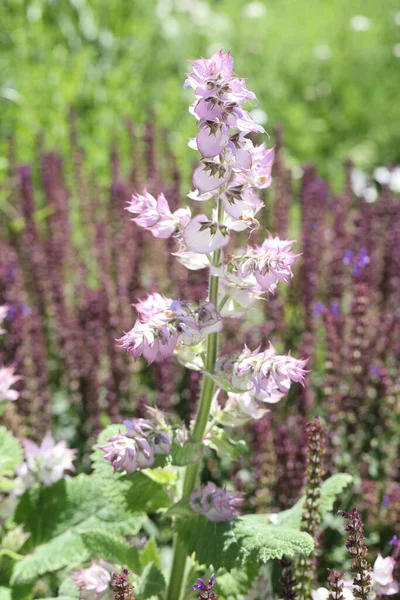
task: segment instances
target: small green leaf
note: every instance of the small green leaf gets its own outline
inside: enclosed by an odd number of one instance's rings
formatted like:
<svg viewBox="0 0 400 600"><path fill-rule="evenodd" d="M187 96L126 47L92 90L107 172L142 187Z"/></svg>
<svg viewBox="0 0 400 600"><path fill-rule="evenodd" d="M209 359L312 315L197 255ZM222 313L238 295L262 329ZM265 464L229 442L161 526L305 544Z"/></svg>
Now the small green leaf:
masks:
<svg viewBox="0 0 400 600"><path fill-rule="evenodd" d="M169 516L171 515L186 516L193 517L195 513L189 506L189 496L186 496L174 504L166 511L165 515Z"/></svg>
<svg viewBox="0 0 400 600"><path fill-rule="evenodd" d="M222 458L238 458L246 453L247 445L244 440L234 440L230 437L225 429L218 427L214 427L211 434L211 438L206 441L206 444L217 452L218 456Z"/></svg>
<svg viewBox="0 0 400 600"><path fill-rule="evenodd" d="M213 565L214 569L224 568L228 570L237 567L241 568L250 562L259 565L275 558L302 556L308 556L314 547L313 539L307 534L298 530L274 526L268 523L267 515L247 515L226 523L211 523L204 516L197 515L191 518L182 519L177 522L177 528L180 536L186 545L189 553L195 552L197 561L208 566Z"/></svg>
<svg viewBox="0 0 400 600"><path fill-rule="evenodd" d="M86 530L81 533L81 537L92 558L97 559L101 558L111 563L116 563L129 568L134 571L138 569L139 562L137 550L129 545L122 539L108 532L99 530Z"/></svg>
<svg viewBox="0 0 400 600"><path fill-rule="evenodd" d="M145 546L140 553L139 557L139 561L142 567L146 567L149 563L153 563L161 571L161 564L158 549L156 542L154 538L150 538Z"/></svg>
<svg viewBox="0 0 400 600"><path fill-rule="evenodd" d="M165 579L163 575L159 569L153 563L149 563L145 568L140 579L138 587L138 593L140 600L145 600L161 593L166 588L166 584Z"/></svg>
<svg viewBox="0 0 400 600"><path fill-rule="evenodd" d="M82 563L89 559L90 555L79 534L67 531L50 542L37 547L33 553L24 557L21 561L17 562L14 567L11 579L11 584L23 584L32 582L41 576L49 572L54 572L62 568L67 567L73 568L78 566Z"/></svg>
<svg viewBox="0 0 400 600"><path fill-rule="evenodd" d="M23 454L21 446L19 442L6 427L0 425L0 475L4 475L11 476L15 475L15 468L23 462Z"/></svg>
<svg viewBox="0 0 400 600"><path fill-rule="evenodd" d="M172 464L179 466L185 466L198 463L202 457L203 453L203 444L200 442L187 442L182 446L174 442L172 446Z"/></svg>
<svg viewBox="0 0 400 600"><path fill-rule="evenodd" d="M0 586L0 600L12 600L12 592L11 588Z"/></svg>
<svg viewBox="0 0 400 600"><path fill-rule="evenodd" d="M321 494L319 504L321 515L331 511L338 496L345 488L353 482L353 479L351 475L344 473L337 473L324 481L321 487ZM278 520L279 526L283 525L287 527L299 529L301 523L302 509L305 498L303 497L291 508L278 514Z"/></svg>

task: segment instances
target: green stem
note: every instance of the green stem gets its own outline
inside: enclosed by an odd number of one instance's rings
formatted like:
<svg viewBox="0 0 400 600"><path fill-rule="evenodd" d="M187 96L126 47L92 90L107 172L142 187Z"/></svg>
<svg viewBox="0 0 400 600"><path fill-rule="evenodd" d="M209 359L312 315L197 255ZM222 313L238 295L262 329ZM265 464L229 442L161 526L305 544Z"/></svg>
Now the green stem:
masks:
<svg viewBox="0 0 400 600"><path fill-rule="evenodd" d="M216 383L205 373L202 380L202 385L195 422L191 436L191 440L195 442L199 442L203 440L206 430ZM180 600L184 581L187 553L186 548L175 534L174 543L174 554L167 596L167 600ZM205 369L207 373L213 373L214 371L218 353L218 333L214 333L208 336ZM189 495L195 489L200 467L200 463L186 467L182 492L183 496ZM218 276L210 275L209 282L209 300L213 301L216 307L218 306L218 290L219 280ZM213 253L213 265L219 266L221 258L221 251L219 250ZM223 212L222 203L218 203L218 222L222 221Z"/></svg>

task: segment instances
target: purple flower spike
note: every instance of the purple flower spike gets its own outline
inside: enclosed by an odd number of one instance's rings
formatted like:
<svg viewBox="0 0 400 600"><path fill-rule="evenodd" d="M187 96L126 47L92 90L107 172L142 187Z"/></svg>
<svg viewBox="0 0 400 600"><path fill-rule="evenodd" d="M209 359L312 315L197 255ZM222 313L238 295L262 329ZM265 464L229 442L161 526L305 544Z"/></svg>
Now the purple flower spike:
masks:
<svg viewBox="0 0 400 600"><path fill-rule="evenodd" d="M370 259L367 252L367 248L361 248L358 254L354 254L354 253L351 249L346 250L343 260L343 264L348 265L352 265L353 269L352 270L353 275L357 277L361 274L362 270L370 263Z"/></svg>
<svg viewBox="0 0 400 600"><path fill-rule="evenodd" d="M216 583L216 581L213 573L210 577L208 585L207 586L202 578L197 579L198 583L192 586L194 590L198 590L202 592L197 600L218 600L218 596L212 590L212 589Z"/></svg>

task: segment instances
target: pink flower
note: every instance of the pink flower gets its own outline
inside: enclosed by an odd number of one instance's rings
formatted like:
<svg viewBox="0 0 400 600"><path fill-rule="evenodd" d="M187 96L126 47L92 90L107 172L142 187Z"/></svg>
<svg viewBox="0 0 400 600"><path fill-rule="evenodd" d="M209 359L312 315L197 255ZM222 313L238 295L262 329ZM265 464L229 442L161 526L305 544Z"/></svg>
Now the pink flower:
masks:
<svg viewBox="0 0 400 600"><path fill-rule="evenodd" d="M157 293L149 294L145 300L142 300L137 303L133 305L138 313L141 321L145 322L149 320L153 317L161 313L165 313L165 311L169 309L173 300L162 295L156 292Z"/></svg>
<svg viewBox="0 0 400 600"><path fill-rule="evenodd" d="M269 187L272 182L272 178L271 174L275 156L275 147L268 149L267 150L265 142L260 145L255 147L251 150L252 158L252 165L249 178L250 184L257 188L262 189Z"/></svg>
<svg viewBox="0 0 400 600"><path fill-rule="evenodd" d="M163 455L170 454L171 450L172 439L171 430L163 416L160 412L155 409L148 408L151 419L132 419L123 421L127 431L123 433L119 433L108 439L105 445L98 447L105 452L104 459L110 462L114 469L114 471L120 468L124 469L126 473L130 474L137 470L151 467L155 459L155 455Z"/></svg>
<svg viewBox="0 0 400 600"><path fill-rule="evenodd" d="M71 575L72 580L79 589L80 595L79 593L80 600L98 600L107 595L111 595L111 590L110 585L111 579L111 575L114 569L110 564L100 559L98 563L92 560L92 564L89 568L83 569L73 572L72 577Z"/></svg>
<svg viewBox="0 0 400 600"><path fill-rule="evenodd" d="M145 323L137 322L133 328L117 341L120 341L120 346L126 349L136 360L139 356L143 356L149 364L161 361L173 354L178 338L178 332L175 325L166 321L161 324L157 324L150 321Z"/></svg>
<svg viewBox="0 0 400 600"><path fill-rule="evenodd" d="M138 225L150 231L154 237L163 238L168 238L180 227L184 226L190 218L190 208L179 209L173 213L171 213L168 203L163 194L159 194L157 200L144 189L144 195L134 194L126 209L133 214L139 215L132 220Z"/></svg>
<svg viewBox="0 0 400 600"><path fill-rule="evenodd" d="M393 571L395 564L395 559L390 556L384 558L379 554L375 561L373 568L372 578L374 587L379 595L392 595L398 593L399 589L399 584L393 579Z"/></svg>
<svg viewBox="0 0 400 600"><path fill-rule="evenodd" d="M252 352L246 345L241 354L224 356L217 361L215 372L216 372L218 384L229 391L240 392L250 392L258 402L275 403L288 393L292 381L303 383L306 372L304 368L308 360L296 359L290 355L277 355L271 343L269 348L263 352L259 352L258 349Z"/></svg>
<svg viewBox="0 0 400 600"><path fill-rule="evenodd" d="M17 400L19 396L19 392L11 388L16 382L22 379L22 377L15 375L14 367L10 366L11 367L0 367L0 402L7 401L13 401Z"/></svg>
<svg viewBox="0 0 400 600"><path fill-rule="evenodd" d="M105 452L104 459L110 462L113 467L114 471L120 468L124 469L126 473L130 474L139 469L150 467L154 462L154 450L144 436L135 436L124 433L118 433L107 440L107 443L99 448Z"/></svg>
<svg viewBox="0 0 400 600"><path fill-rule="evenodd" d="M77 451L76 449L68 449L65 441L55 442L50 432L47 432L40 445L40 446L33 442L27 439L22 440L25 452L25 462L17 468L17 472L23 481L24 489L28 489L38 483L47 486L51 485L57 481L64 478L67 473L76 469L73 464Z"/></svg>
<svg viewBox="0 0 400 600"><path fill-rule="evenodd" d="M191 86L196 91L199 86L214 80L224 82L232 78L233 72L233 59L229 52L224 54L222 49L214 53L210 59L201 58L194 61L189 61L193 69L193 73L189 74L184 86ZM203 92L199 95L204 96Z"/></svg>
<svg viewBox="0 0 400 600"><path fill-rule="evenodd" d="M222 320L213 303L205 301L198 304L193 302L181 302L165 298L157 293L151 295L144 301L137 304L139 318L132 329L119 340L121 346L125 348L136 359L140 356L144 357L149 364L160 361L172 354L178 344L193 346L197 344L210 334L222 330Z"/></svg>
<svg viewBox="0 0 400 600"><path fill-rule="evenodd" d="M183 240L188 250L194 252L206 254L226 246L229 241L229 235L226 226L220 225L217 222L210 220L204 213L196 216L188 223L183 231Z"/></svg>
<svg viewBox="0 0 400 600"><path fill-rule="evenodd" d="M277 235L275 238L269 236L261 246L249 247L240 250L234 253L225 264L223 270L223 280L226 285L251 290L253 293L258 294L267 292L274 293L280 280L287 282L293 275L291 267L300 254L294 254L291 250L294 241L281 240Z"/></svg>
<svg viewBox="0 0 400 600"><path fill-rule="evenodd" d="M190 506L194 512L201 514L206 517L209 521L217 523L218 522L230 521L233 517L237 515L237 510L242 502L242 497L238 493L218 488L214 483L209 482L206 486L192 493L190 499Z"/></svg>
<svg viewBox="0 0 400 600"><path fill-rule="evenodd" d="M174 301L171 306L177 323L177 327L180 332L179 343L190 346L197 345L210 334L218 332L222 330L222 320L219 314L216 310L213 302L207 301L200 302L199 304L188 302L182 302Z"/></svg>

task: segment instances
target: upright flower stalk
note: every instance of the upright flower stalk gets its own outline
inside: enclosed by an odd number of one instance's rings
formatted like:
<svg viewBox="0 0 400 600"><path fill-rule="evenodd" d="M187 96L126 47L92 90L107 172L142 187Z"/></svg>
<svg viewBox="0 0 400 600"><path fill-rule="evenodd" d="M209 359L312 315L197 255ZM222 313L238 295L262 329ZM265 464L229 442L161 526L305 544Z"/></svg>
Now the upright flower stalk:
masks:
<svg viewBox="0 0 400 600"><path fill-rule="evenodd" d="M187 195L191 200L205 204L214 199L214 208L193 216L189 207L171 210L167 198L161 193L156 199L146 190L141 194L134 194L127 207L137 225L149 231L154 237L175 240L177 247L173 254L180 263L190 270L209 269L209 289L207 299L198 303L185 300L176 300L154 293L135 305L138 316L134 327L118 341L136 360L141 356L149 363L160 362L174 353L182 364L203 374L197 413L190 434L190 442L201 443L217 418L210 423L210 413L217 386L230 394L231 404L237 412L246 406L246 414L256 418L268 411L266 407L277 402L286 395L293 381L303 383L306 360L298 360L290 355L278 355L271 343L266 350L245 348L235 355L218 357L218 339L224 317L243 316L262 296L274 293L280 281L288 282L293 275L291 268L298 256L292 252L293 242L269 235L260 246L248 246L229 254L224 251L233 233L260 228L256 216L263 205L257 190L270 187L275 148L267 149L265 144L254 146L248 134L265 132L243 107L245 101L257 99L247 88L245 80L234 75L231 55L220 50L209 59L201 59L191 62L193 70L187 77L185 84L194 90L195 100L190 109L199 127L196 137L189 141L189 147L198 151L201 159L193 174L193 190ZM211 482L204 489L197 489L200 462L186 467L183 479L182 496L189 498L192 509L214 522L231 520L241 499L236 493L216 488ZM130 472L146 464L146 451L149 456L148 437L135 430L134 434L125 433L108 440L103 449L113 466ZM176 535L174 542L174 557L166 600L181 600L187 553L185 547ZM168 444L164 443L161 451L168 454ZM239 414L233 414L231 421L239 420Z"/></svg>

